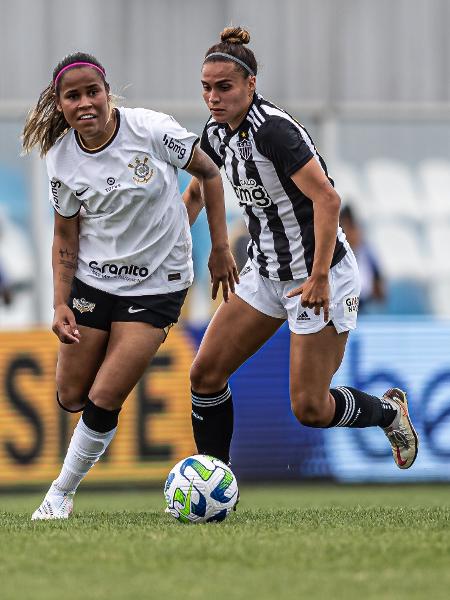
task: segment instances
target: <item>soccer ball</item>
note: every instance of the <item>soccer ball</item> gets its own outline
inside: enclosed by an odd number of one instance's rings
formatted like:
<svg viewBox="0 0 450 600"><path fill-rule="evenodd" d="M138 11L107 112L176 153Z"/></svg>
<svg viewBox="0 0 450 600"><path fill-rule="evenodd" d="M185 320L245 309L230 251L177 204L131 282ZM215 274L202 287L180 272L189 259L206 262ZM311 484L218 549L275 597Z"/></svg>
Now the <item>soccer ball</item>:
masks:
<svg viewBox="0 0 450 600"><path fill-rule="evenodd" d="M164 494L167 506L166 512L182 523L199 523L223 521L238 501L238 488L236 479L230 468L224 463L215 457L204 455L195 455L186 458L177 463L169 473L164 488Z"/></svg>

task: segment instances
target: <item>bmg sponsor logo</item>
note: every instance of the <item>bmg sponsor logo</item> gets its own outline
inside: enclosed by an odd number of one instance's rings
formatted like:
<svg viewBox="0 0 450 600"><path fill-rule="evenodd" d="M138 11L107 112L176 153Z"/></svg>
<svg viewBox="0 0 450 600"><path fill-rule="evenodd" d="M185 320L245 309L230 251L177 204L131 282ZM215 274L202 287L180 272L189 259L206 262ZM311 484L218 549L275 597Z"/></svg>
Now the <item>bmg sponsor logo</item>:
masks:
<svg viewBox="0 0 450 600"><path fill-rule="evenodd" d="M138 278L142 279L148 276L149 272L147 266L140 266L132 264L130 265L118 265L114 263L107 263L99 264L97 261L93 260L89 262L89 266L96 277L110 278L134 279Z"/></svg>
<svg viewBox="0 0 450 600"><path fill-rule="evenodd" d="M174 140L171 136L170 138L167 134L164 134L163 139L164 144L175 154L177 155L178 159L182 160L186 153L186 148L184 144L178 140Z"/></svg>
<svg viewBox="0 0 450 600"><path fill-rule="evenodd" d="M60 181L55 179L50 180L51 191L52 195L54 204L59 208L59 202L58 191L61 186L62 185Z"/></svg>
<svg viewBox="0 0 450 600"><path fill-rule="evenodd" d="M266 189L262 185L258 185L256 180L252 179L241 180L239 185L232 184L239 201L239 206L254 206L260 208L265 208L271 205L272 201Z"/></svg>

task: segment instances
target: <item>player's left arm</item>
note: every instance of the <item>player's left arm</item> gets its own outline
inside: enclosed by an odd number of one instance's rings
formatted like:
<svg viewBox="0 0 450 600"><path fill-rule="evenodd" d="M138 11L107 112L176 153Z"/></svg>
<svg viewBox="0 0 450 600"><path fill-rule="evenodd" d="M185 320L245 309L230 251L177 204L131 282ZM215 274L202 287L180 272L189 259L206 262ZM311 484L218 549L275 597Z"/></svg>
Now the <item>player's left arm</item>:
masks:
<svg viewBox="0 0 450 600"><path fill-rule="evenodd" d="M228 301L229 290L234 291L234 285L239 279L236 265L230 250L226 222L224 194L222 181L218 166L196 145L191 160L185 169L193 176L193 180L185 193L184 200L188 200L187 209L191 204L190 222L195 210L200 212L202 204L205 205L210 232L212 247L208 265L211 274L212 284L212 299L216 298L219 285L222 285L224 301ZM197 193L200 192L200 200Z"/></svg>
<svg viewBox="0 0 450 600"><path fill-rule="evenodd" d="M189 183L182 196L185 205L187 210L189 221L189 225L192 226L195 222L197 218L204 206L204 204L199 182L196 177L192 177Z"/></svg>
<svg viewBox="0 0 450 600"><path fill-rule="evenodd" d="M303 307L313 308L315 313L320 315L320 309L324 308L324 321L329 321L329 305L330 297L328 276L336 242L341 201L339 196L333 187L324 171L318 162L313 157L290 177L295 184L313 203L314 219L315 250L312 271L310 276L301 287L293 290L287 296L302 295L301 303Z"/></svg>

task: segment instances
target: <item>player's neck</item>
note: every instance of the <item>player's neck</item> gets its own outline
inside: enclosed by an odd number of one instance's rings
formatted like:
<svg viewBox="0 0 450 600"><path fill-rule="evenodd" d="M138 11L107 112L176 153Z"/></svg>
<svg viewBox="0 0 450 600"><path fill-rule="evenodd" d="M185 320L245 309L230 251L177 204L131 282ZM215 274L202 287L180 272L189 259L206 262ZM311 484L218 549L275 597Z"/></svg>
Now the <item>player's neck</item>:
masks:
<svg viewBox="0 0 450 600"><path fill-rule="evenodd" d="M100 143L98 138L91 140L84 140L80 134L78 134L79 140L81 145L85 150L89 150L90 152L99 150L108 143L114 135L116 130L116 111L112 108L110 117L107 121L105 129L104 134Z"/></svg>
<svg viewBox="0 0 450 600"><path fill-rule="evenodd" d="M232 131L236 131L238 129L245 119L249 110L249 109L253 102L253 95L252 97L247 105L244 110L237 115L236 116L233 120L228 122L228 126Z"/></svg>

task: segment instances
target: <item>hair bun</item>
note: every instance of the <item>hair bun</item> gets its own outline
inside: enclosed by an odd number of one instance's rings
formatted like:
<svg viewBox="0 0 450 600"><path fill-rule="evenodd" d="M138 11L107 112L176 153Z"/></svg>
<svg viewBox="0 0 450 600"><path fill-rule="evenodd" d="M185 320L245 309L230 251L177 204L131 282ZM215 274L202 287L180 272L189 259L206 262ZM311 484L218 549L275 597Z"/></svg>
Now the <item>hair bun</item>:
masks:
<svg viewBox="0 0 450 600"><path fill-rule="evenodd" d="M224 42L234 44L248 44L250 41L250 35L248 31L240 27L227 27L220 33L221 41Z"/></svg>

